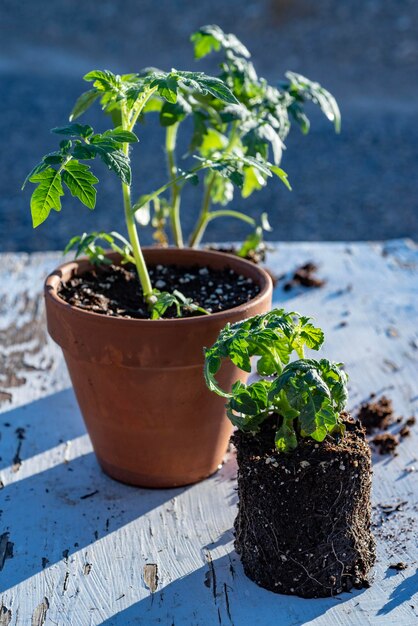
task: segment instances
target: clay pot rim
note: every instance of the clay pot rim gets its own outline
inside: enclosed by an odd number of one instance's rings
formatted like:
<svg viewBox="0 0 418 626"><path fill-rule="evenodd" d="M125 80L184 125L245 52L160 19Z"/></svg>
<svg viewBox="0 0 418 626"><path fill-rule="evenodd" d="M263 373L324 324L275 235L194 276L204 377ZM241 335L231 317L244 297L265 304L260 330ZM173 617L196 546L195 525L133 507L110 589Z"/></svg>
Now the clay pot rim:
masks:
<svg viewBox="0 0 418 626"><path fill-rule="evenodd" d="M258 274L257 279L261 291L253 298L238 306L214 313L194 317L162 319L156 320L108 316L91 311L83 310L68 303L57 295L57 287L62 281L64 273L74 270L82 264L92 267L87 257L81 257L75 260L63 263L47 276L44 285L44 297L50 299L57 306L66 311L71 310L72 314L76 314L85 319L101 319L103 323L133 325L137 327L152 324L162 324L166 327L187 324L195 326L201 324L207 324L213 320L215 323L219 320L231 318L231 313L237 313L255 305L273 290L272 280L269 274L261 267L243 258L214 250L197 250L190 248L177 248L172 246L164 248L149 246L142 247L145 257L148 252L155 254L159 251L168 251L193 256L197 253L208 259L210 265L210 258L223 258L228 266L241 266L245 275L245 269L252 270L247 274ZM117 253L109 252L106 256L118 260L121 256Z"/></svg>

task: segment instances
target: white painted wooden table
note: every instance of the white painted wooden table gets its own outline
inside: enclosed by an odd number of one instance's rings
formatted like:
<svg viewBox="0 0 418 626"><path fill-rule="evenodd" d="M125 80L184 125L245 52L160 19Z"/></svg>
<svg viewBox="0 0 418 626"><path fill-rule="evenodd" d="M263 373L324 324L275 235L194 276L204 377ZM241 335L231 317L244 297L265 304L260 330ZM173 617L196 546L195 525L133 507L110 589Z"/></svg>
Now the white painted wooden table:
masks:
<svg viewBox="0 0 418 626"><path fill-rule="evenodd" d="M418 474L411 469L418 466L417 431L401 443L399 456L375 458L374 489L378 542L378 558L372 588L323 600L306 600L269 593L247 580L233 548L232 526L236 508L236 464L232 455L218 474L198 485L182 489L155 491L132 488L108 479L98 467L58 350L45 336L40 290L43 278L61 259L57 253L30 255L0 254L0 477L2 482L0 494L0 626L15 625L127 626L133 624L270 626L395 624L405 626L418 625L418 548ZM275 303L314 316L327 335L326 356L345 361L350 377L350 407L354 407L372 392L386 391L393 399L397 413L408 416L418 410L418 248L406 240L381 244L280 244L269 256L269 266L279 274L309 260L316 261L327 284L323 289L275 292ZM384 516L377 504L402 504L399 511ZM401 573L388 569L389 564L405 560L409 567Z"/></svg>

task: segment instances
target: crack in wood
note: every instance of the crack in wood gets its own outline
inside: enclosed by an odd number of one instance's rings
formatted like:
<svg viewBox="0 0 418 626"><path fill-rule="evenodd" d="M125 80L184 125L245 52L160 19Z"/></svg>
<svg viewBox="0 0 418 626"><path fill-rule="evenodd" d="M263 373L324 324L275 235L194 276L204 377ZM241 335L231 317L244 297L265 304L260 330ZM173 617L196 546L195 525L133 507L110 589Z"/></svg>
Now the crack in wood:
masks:
<svg viewBox="0 0 418 626"><path fill-rule="evenodd" d="M92 564L87 562L87 563L84 564L83 569L83 574L86 576L90 574L92 568Z"/></svg>
<svg viewBox="0 0 418 626"><path fill-rule="evenodd" d="M80 500L84 500L92 497L99 493L98 489L97 491L96 489L95 491L85 494L82 496L80 496Z"/></svg>
<svg viewBox="0 0 418 626"><path fill-rule="evenodd" d="M63 585L63 596L66 591L67 591L69 582L69 575L70 577L68 570L65 574Z"/></svg>
<svg viewBox="0 0 418 626"><path fill-rule="evenodd" d="M204 585L209 588L213 587L212 588L213 596L216 604L217 588L216 574L213 560L211 554L208 549L205 553L205 558L208 565L208 570L205 575Z"/></svg>
<svg viewBox="0 0 418 626"><path fill-rule="evenodd" d="M11 393L6 391L2 389L0 389L0 404L6 402L12 402L13 397Z"/></svg>
<svg viewBox="0 0 418 626"><path fill-rule="evenodd" d="M18 427L15 432L17 437L18 443L16 452L13 458L12 465L12 472L16 474L19 470L23 462L20 456L22 445L22 443L25 438L25 429L21 427Z"/></svg>
<svg viewBox="0 0 418 626"><path fill-rule="evenodd" d="M45 624L47 613L49 609L49 601L47 597L44 597L42 602L36 607L33 613L31 622L31 626L42 626Z"/></svg>
<svg viewBox="0 0 418 626"><path fill-rule="evenodd" d="M66 464L70 463L69 462L69 456L72 442L70 441L66 441L64 451L63 463Z"/></svg>
<svg viewBox="0 0 418 626"><path fill-rule="evenodd" d="M2 571L5 563L6 559L10 559L13 558L13 551L14 543L9 541L9 532L5 532L0 535L0 571Z"/></svg>
<svg viewBox="0 0 418 626"><path fill-rule="evenodd" d="M158 584L158 568L157 564L145 564L143 571L143 577L146 587L150 590L152 594L157 590Z"/></svg>
<svg viewBox="0 0 418 626"><path fill-rule="evenodd" d="M230 608L230 604L229 600L228 589L232 589L225 583L224 584L224 590L226 609L229 620L231 623L233 626L233 623Z"/></svg>
<svg viewBox="0 0 418 626"><path fill-rule="evenodd" d="M0 626L9 626L10 623L12 618L12 613L11 609L9 609L3 604L2 603L0 610Z"/></svg>

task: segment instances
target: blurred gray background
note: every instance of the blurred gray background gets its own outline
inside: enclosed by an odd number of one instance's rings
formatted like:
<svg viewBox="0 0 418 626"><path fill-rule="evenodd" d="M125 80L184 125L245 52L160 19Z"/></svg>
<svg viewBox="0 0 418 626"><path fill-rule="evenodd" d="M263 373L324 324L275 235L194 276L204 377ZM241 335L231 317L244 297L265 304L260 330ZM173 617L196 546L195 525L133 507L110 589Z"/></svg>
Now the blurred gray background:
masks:
<svg viewBox="0 0 418 626"><path fill-rule="evenodd" d="M417 183L418 149L418 2L414 0L190 0L53 0L0 0L0 72L1 90L0 133L2 144L0 155L0 251L61 249L71 236L83 231L120 229L124 233L119 184L114 175L99 167L94 168L101 180L96 210L91 212L70 197L65 199L61 214L54 213L37 231L32 231L29 209L30 190L19 191L23 178L40 157L58 144L48 129L65 123L75 98L87 87L80 77L89 70L106 68L119 73L132 72L150 64L162 68L215 70L215 60L195 62L188 36L196 27L212 22L235 34L250 48L259 74L276 81L289 69L305 74L331 90L339 102L343 115L342 133L337 137L328 122L312 109L312 129L306 138L294 127L281 165L288 173L294 190L291 194L277 182L246 200L246 210L255 216L268 208L274 229L269 238L284 240L356 240L407 237L418 239ZM137 129L141 140L134 153L135 182L134 195L150 192L164 178L163 135L156 122ZM215 221L206 235L208 240L240 239L248 232L244 224L230 220ZM186 231L190 228L198 208L196 192L192 187L184 198L183 219ZM83 119L101 130L106 125L98 106ZM238 197L233 208L244 207Z"/></svg>

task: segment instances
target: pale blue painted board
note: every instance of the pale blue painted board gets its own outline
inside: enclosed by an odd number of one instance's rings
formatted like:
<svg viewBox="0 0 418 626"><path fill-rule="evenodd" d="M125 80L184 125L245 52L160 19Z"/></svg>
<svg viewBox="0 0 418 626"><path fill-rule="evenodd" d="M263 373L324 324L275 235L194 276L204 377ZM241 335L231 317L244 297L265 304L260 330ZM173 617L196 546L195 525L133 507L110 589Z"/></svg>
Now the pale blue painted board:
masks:
<svg viewBox="0 0 418 626"><path fill-rule="evenodd" d="M232 527L236 504L235 460L231 455L220 472L201 484L184 489L156 491L130 488L103 476L97 464L58 351L50 342L31 352L33 369L25 369L26 382L6 390L12 394L11 403L3 402L0 408L0 477L5 487L0 491L1 531L13 546L13 558L5 558L0 575L0 626L35 624L130 626L135 624L268 626L393 625L411 626L418 623L417 523L418 473L409 470L417 463L417 431L402 443L398 458L375 458L374 503L406 501L403 510L389 516L378 537L378 560L371 589L324 600L308 600L271 594L245 578L239 559L233 549ZM386 389L400 415L418 413L418 250L406 241L383 244L278 244L268 263L279 275L310 259L318 262L328 285L322 289L285 292L279 287L275 293L275 303L315 316L329 337L324 353L333 359L344 359L350 375L351 407L357 404L371 392ZM17 320L14 313L25 293L36 299L44 273L58 263L58 254L42 255L2 255L0 261L0 337L10 366L13 350L31 348L31 337L21 346L7 345L1 332ZM144 582L144 566L156 563L158 570L158 587L152 595ZM398 573L388 569L390 562L407 561L408 569ZM16 463L18 426L25 429L19 452L21 463ZM26 323L30 312L19 317L17 323ZM50 359L53 365L44 371L40 366Z"/></svg>

